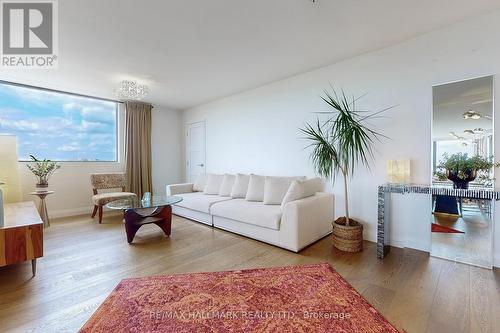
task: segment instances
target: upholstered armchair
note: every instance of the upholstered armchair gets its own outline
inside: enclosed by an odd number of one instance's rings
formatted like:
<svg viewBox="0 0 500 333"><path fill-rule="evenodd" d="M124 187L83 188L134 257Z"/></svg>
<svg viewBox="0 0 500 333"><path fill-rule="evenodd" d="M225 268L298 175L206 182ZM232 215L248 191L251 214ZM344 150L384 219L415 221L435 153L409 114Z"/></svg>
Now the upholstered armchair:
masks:
<svg viewBox="0 0 500 333"><path fill-rule="evenodd" d="M136 194L129 192L125 192L126 177L124 173L115 173L105 174L102 173L98 174L91 174L90 177L93 190L93 194L92 199L94 206L92 214L93 219L98 211L99 213L99 223L102 223L103 207L108 203L117 200L136 196ZM111 190L114 189L121 189L121 192L109 191L99 193L99 190Z"/></svg>

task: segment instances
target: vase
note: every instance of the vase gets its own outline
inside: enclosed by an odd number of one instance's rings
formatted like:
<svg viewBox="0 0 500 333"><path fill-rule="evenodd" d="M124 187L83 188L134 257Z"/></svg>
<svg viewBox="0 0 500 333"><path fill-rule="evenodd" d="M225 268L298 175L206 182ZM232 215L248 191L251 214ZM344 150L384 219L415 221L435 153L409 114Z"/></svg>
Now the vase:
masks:
<svg viewBox="0 0 500 333"><path fill-rule="evenodd" d="M38 184L37 182L36 187L36 192L44 192L48 191L48 183L44 184Z"/></svg>
<svg viewBox="0 0 500 333"><path fill-rule="evenodd" d="M456 170L447 170L447 178L452 181L454 185L454 189L468 189L469 187L469 183L474 180L475 180L477 176L477 172L474 170L469 170L464 172L465 176L465 178L461 178L457 175L460 173Z"/></svg>

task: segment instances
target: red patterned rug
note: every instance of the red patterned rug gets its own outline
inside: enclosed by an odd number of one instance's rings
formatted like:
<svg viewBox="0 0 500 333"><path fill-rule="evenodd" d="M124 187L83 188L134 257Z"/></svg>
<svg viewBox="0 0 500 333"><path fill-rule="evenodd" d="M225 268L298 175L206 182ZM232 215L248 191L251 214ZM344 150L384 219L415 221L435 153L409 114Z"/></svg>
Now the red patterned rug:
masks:
<svg viewBox="0 0 500 333"><path fill-rule="evenodd" d="M346 281L327 263L322 264L265 269L256 269L224 272L202 273L128 279L122 280L79 332L278 332L399 332Z"/></svg>
<svg viewBox="0 0 500 333"><path fill-rule="evenodd" d="M459 231L459 230L444 226L434 223L432 223L431 230L432 232L443 233L464 233L463 231Z"/></svg>

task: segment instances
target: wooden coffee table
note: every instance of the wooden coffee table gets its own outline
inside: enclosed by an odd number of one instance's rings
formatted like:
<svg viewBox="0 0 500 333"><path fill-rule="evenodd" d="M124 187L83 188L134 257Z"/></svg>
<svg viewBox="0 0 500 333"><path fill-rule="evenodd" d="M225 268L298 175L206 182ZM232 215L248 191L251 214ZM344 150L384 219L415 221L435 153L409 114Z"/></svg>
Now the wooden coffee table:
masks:
<svg viewBox="0 0 500 333"><path fill-rule="evenodd" d="M166 236L170 236L171 232L172 207L170 206L182 201L182 197L172 196L152 196L150 200L142 200L134 197L113 201L107 204L106 207L117 210L124 210L124 221L128 244L132 243L136 233L140 228L142 226L146 224L155 224L162 229Z"/></svg>

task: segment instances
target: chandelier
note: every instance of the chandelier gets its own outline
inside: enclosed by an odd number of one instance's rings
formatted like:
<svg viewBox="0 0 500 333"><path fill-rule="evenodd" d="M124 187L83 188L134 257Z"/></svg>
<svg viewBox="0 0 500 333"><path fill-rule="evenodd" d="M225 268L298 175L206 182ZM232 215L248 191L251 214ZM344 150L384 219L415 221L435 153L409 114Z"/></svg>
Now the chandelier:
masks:
<svg viewBox="0 0 500 333"><path fill-rule="evenodd" d="M129 100L140 100L145 97L148 93L148 86L140 84L135 81L127 80L123 80L120 84L119 88L116 90L116 94L120 99Z"/></svg>
<svg viewBox="0 0 500 333"><path fill-rule="evenodd" d="M463 113L463 119L472 119L477 120L483 118L492 120L491 119L493 118L491 116L483 114L473 110L471 109Z"/></svg>

